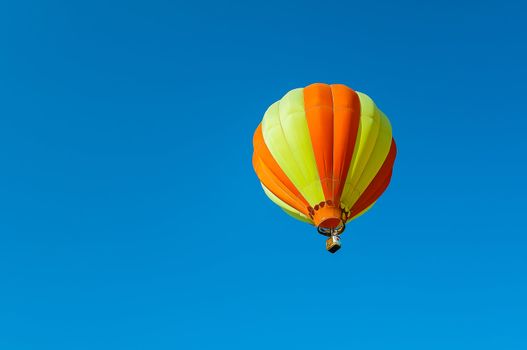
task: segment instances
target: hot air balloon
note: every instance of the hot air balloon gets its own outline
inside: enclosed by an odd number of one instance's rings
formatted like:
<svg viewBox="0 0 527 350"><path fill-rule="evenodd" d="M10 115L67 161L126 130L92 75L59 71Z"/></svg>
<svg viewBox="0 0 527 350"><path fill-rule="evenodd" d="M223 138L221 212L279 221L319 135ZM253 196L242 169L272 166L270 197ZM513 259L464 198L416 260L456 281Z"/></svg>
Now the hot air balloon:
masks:
<svg viewBox="0 0 527 350"><path fill-rule="evenodd" d="M331 85L316 83L306 87L292 90L268 108L253 137L253 166L266 195L290 216L315 226L320 234L327 236L326 249L333 253L341 247L339 235L345 230L346 223L355 219L370 209L385 190L389 184L396 155L396 148L389 120L367 95L340 84Z"/></svg>

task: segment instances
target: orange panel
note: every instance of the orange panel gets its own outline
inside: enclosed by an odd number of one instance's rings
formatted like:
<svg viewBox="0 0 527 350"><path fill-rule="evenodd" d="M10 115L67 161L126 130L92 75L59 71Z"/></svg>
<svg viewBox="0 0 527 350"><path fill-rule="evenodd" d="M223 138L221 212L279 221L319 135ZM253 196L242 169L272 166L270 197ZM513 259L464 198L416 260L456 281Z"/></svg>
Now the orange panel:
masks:
<svg viewBox="0 0 527 350"><path fill-rule="evenodd" d="M307 216L309 216L309 212L304 203L291 192L280 183L278 179L263 162L257 155L253 155L253 166L260 180L265 186L271 192L280 199L287 204Z"/></svg>
<svg viewBox="0 0 527 350"><path fill-rule="evenodd" d="M329 85L317 83L304 88L304 100L306 117L318 171L324 195L326 200L333 200L333 147L333 105L331 89Z"/></svg>
<svg viewBox="0 0 527 350"><path fill-rule="evenodd" d="M333 197L330 199L336 203L340 203L340 198L343 190L353 154L360 122L360 100L356 92L344 85L331 85L331 89L333 100L333 123L334 127L333 134L333 176L334 180L333 185Z"/></svg>

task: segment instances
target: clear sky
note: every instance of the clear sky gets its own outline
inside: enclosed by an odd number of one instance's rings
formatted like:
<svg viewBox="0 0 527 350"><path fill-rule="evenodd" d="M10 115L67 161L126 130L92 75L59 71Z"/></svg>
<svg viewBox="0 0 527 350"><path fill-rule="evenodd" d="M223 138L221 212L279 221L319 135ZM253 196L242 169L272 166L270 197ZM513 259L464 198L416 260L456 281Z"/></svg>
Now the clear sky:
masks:
<svg viewBox="0 0 527 350"><path fill-rule="evenodd" d="M520 1L261 1L257 2L135 1L47 1L4 1L0 6L0 344L2 350L150 349L527 349L527 312L526 161L527 6ZM348 226L341 250L333 256L325 251L324 240L311 226L292 220L266 198L251 167L252 135L266 108L288 91L315 82L342 83L372 96L391 121L399 149L392 184L373 210Z"/></svg>

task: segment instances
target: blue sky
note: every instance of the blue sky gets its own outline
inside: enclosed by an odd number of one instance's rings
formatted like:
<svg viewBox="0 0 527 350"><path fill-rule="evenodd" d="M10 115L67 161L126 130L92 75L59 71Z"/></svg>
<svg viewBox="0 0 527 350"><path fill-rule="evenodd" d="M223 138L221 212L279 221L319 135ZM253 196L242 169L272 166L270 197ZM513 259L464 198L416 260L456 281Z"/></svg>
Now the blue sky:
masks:
<svg viewBox="0 0 527 350"><path fill-rule="evenodd" d="M525 218L526 140L525 96L527 76L526 5L518 1L398 1L352 2L324 1L206 2L143 1L13 1L0 4L0 349L322 349L527 349L527 243ZM313 228L287 217L264 196L251 167L252 135L266 108L288 90L315 82L342 83L371 95L391 120L399 151L391 186L373 210L348 226L341 251L334 255L326 253L323 239Z"/></svg>

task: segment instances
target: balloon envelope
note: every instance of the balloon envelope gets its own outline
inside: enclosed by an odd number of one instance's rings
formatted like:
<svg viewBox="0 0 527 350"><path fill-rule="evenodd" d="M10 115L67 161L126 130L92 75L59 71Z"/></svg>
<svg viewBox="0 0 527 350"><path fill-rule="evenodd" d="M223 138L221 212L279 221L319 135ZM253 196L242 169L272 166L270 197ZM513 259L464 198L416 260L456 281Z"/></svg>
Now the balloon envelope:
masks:
<svg viewBox="0 0 527 350"><path fill-rule="evenodd" d="M340 84L330 85L317 83L306 87L292 90L268 108L254 135L253 166L267 196L287 213L295 218L325 229L334 229L355 218L370 209L389 184L396 153L396 149L389 120L367 95Z"/></svg>

